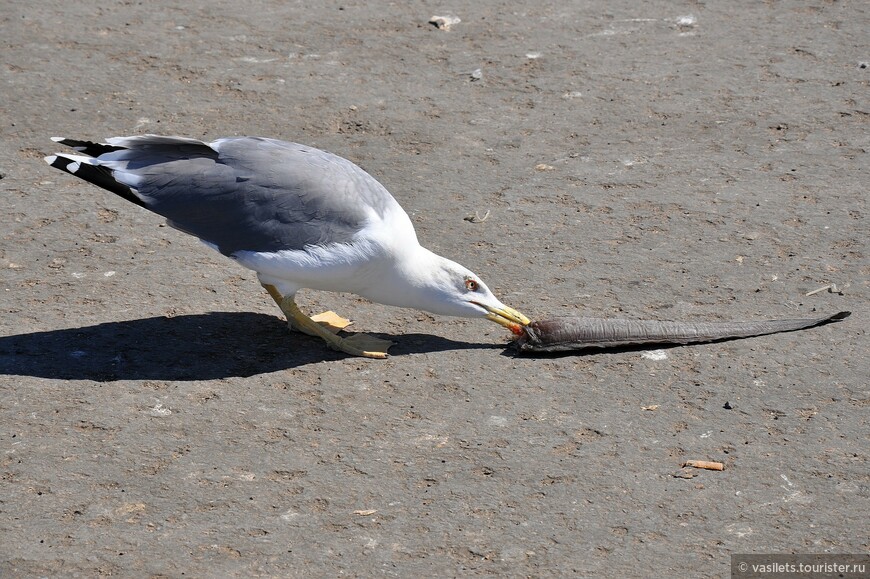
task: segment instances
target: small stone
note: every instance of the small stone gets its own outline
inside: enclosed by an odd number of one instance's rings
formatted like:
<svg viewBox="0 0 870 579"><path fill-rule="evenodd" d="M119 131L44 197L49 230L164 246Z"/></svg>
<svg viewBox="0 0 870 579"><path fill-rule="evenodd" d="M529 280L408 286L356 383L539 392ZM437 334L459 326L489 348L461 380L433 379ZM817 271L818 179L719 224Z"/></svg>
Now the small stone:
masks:
<svg viewBox="0 0 870 579"><path fill-rule="evenodd" d="M449 31L452 25L460 23L461 19L455 16L451 16L432 16L428 22L436 27L440 30Z"/></svg>

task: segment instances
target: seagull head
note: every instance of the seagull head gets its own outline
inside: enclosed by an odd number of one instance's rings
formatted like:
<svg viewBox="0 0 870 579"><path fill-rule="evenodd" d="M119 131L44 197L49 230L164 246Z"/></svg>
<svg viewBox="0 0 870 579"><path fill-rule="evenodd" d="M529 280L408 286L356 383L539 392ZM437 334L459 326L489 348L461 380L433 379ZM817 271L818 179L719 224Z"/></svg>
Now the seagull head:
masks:
<svg viewBox="0 0 870 579"><path fill-rule="evenodd" d="M469 275L463 276L463 285L464 289L461 293L461 300L470 305L477 310L471 316L482 316L487 319L505 327L515 334L520 335L522 331L522 327L530 324L531 320L517 310L506 305L496 298L483 281L470 271Z"/></svg>
<svg viewBox="0 0 870 579"><path fill-rule="evenodd" d="M527 317L518 311L502 303L491 291L478 275L461 265L424 249L416 255L414 259L406 261L400 269L402 278L389 303L400 306L423 310L435 314L471 318L478 317L487 319L507 328L516 334L521 334L521 327L532 323ZM385 296L382 291L380 297Z"/></svg>

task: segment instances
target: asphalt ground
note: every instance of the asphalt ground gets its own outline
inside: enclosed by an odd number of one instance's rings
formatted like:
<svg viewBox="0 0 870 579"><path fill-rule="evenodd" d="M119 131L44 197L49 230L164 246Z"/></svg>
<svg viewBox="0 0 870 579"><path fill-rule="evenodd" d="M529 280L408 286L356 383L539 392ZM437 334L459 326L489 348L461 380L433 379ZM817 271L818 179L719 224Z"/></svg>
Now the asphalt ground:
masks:
<svg viewBox="0 0 870 579"><path fill-rule="evenodd" d="M469 4L358 2L6 2L0 12L2 274L0 346L0 577L453 576L727 576L735 553L868 553L868 484L868 208L870 129L870 8L862 2L492 2ZM505 302L534 318L575 315L694 321L808 317L851 309L849 320L800 332L656 351L624 350L531 358L511 356L499 326L374 305L349 295L305 293L300 302L311 311L333 309L355 321L355 328L398 341L387 361L348 358L288 330L254 275L118 197L49 168L41 158L57 151L52 135L91 139L143 133L194 136L261 135L302 142L351 158L382 181L409 213L425 246L478 272ZM688 459L722 462L722 472L681 467ZM427 23L434 14L461 17L447 32Z"/></svg>

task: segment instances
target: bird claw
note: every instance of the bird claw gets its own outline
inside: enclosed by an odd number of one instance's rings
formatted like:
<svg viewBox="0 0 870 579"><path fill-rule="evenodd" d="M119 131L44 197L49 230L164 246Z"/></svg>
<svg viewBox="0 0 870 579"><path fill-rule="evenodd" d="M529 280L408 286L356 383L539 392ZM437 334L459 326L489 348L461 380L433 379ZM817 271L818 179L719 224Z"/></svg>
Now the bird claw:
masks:
<svg viewBox="0 0 870 579"><path fill-rule="evenodd" d="M354 323L353 322L336 314L334 311L327 311L311 316L311 320L315 322L325 329L333 334L337 334L342 330ZM320 334L296 323L292 317L288 317L287 322L288 326L291 331L298 331L311 336L320 337Z"/></svg>
<svg viewBox="0 0 870 579"><path fill-rule="evenodd" d="M396 343L395 342L378 338L364 333L357 333L342 339L339 343L335 344L336 349L351 355L379 359L383 359L388 357L387 350Z"/></svg>
<svg viewBox="0 0 870 579"><path fill-rule="evenodd" d="M364 333L356 333L340 339L336 344L329 344L335 349L351 355L371 358L382 359L388 357L387 351L395 342L380 339ZM310 317L312 320L331 333L336 334L353 323L351 321L338 315L332 311L328 311Z"/></svg>
<svg viewBox="0 0 870 579"><path fill-rule="evenodd" d="M343 338L337 334L353 322L339 316L335 312L329 311L309 317L300 311L294 300L293 295L282 296L275 286L268 284L262 285L278 305L287 318L289 327L293 330L297 330L309 335L321 338L334 350L340 351L355 356L379 359L388 358L387 350L395 343L361 333L353 334Z"/></svg>

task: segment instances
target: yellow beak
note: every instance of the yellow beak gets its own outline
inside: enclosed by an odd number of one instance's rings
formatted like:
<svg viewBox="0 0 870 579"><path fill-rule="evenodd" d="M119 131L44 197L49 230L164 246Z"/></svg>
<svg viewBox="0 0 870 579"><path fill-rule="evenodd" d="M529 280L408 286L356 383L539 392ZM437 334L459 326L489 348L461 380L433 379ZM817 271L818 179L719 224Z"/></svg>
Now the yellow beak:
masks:
<svg viewBox="0 0 870 579"><path fill-rule="evenodd" d="M518 311L507 306L502 306L500 309L477 302L473 302L488 311L485 318L505 327L517 334L521 332L521 326L526 326L530 324L531 320Z"/></svg>

